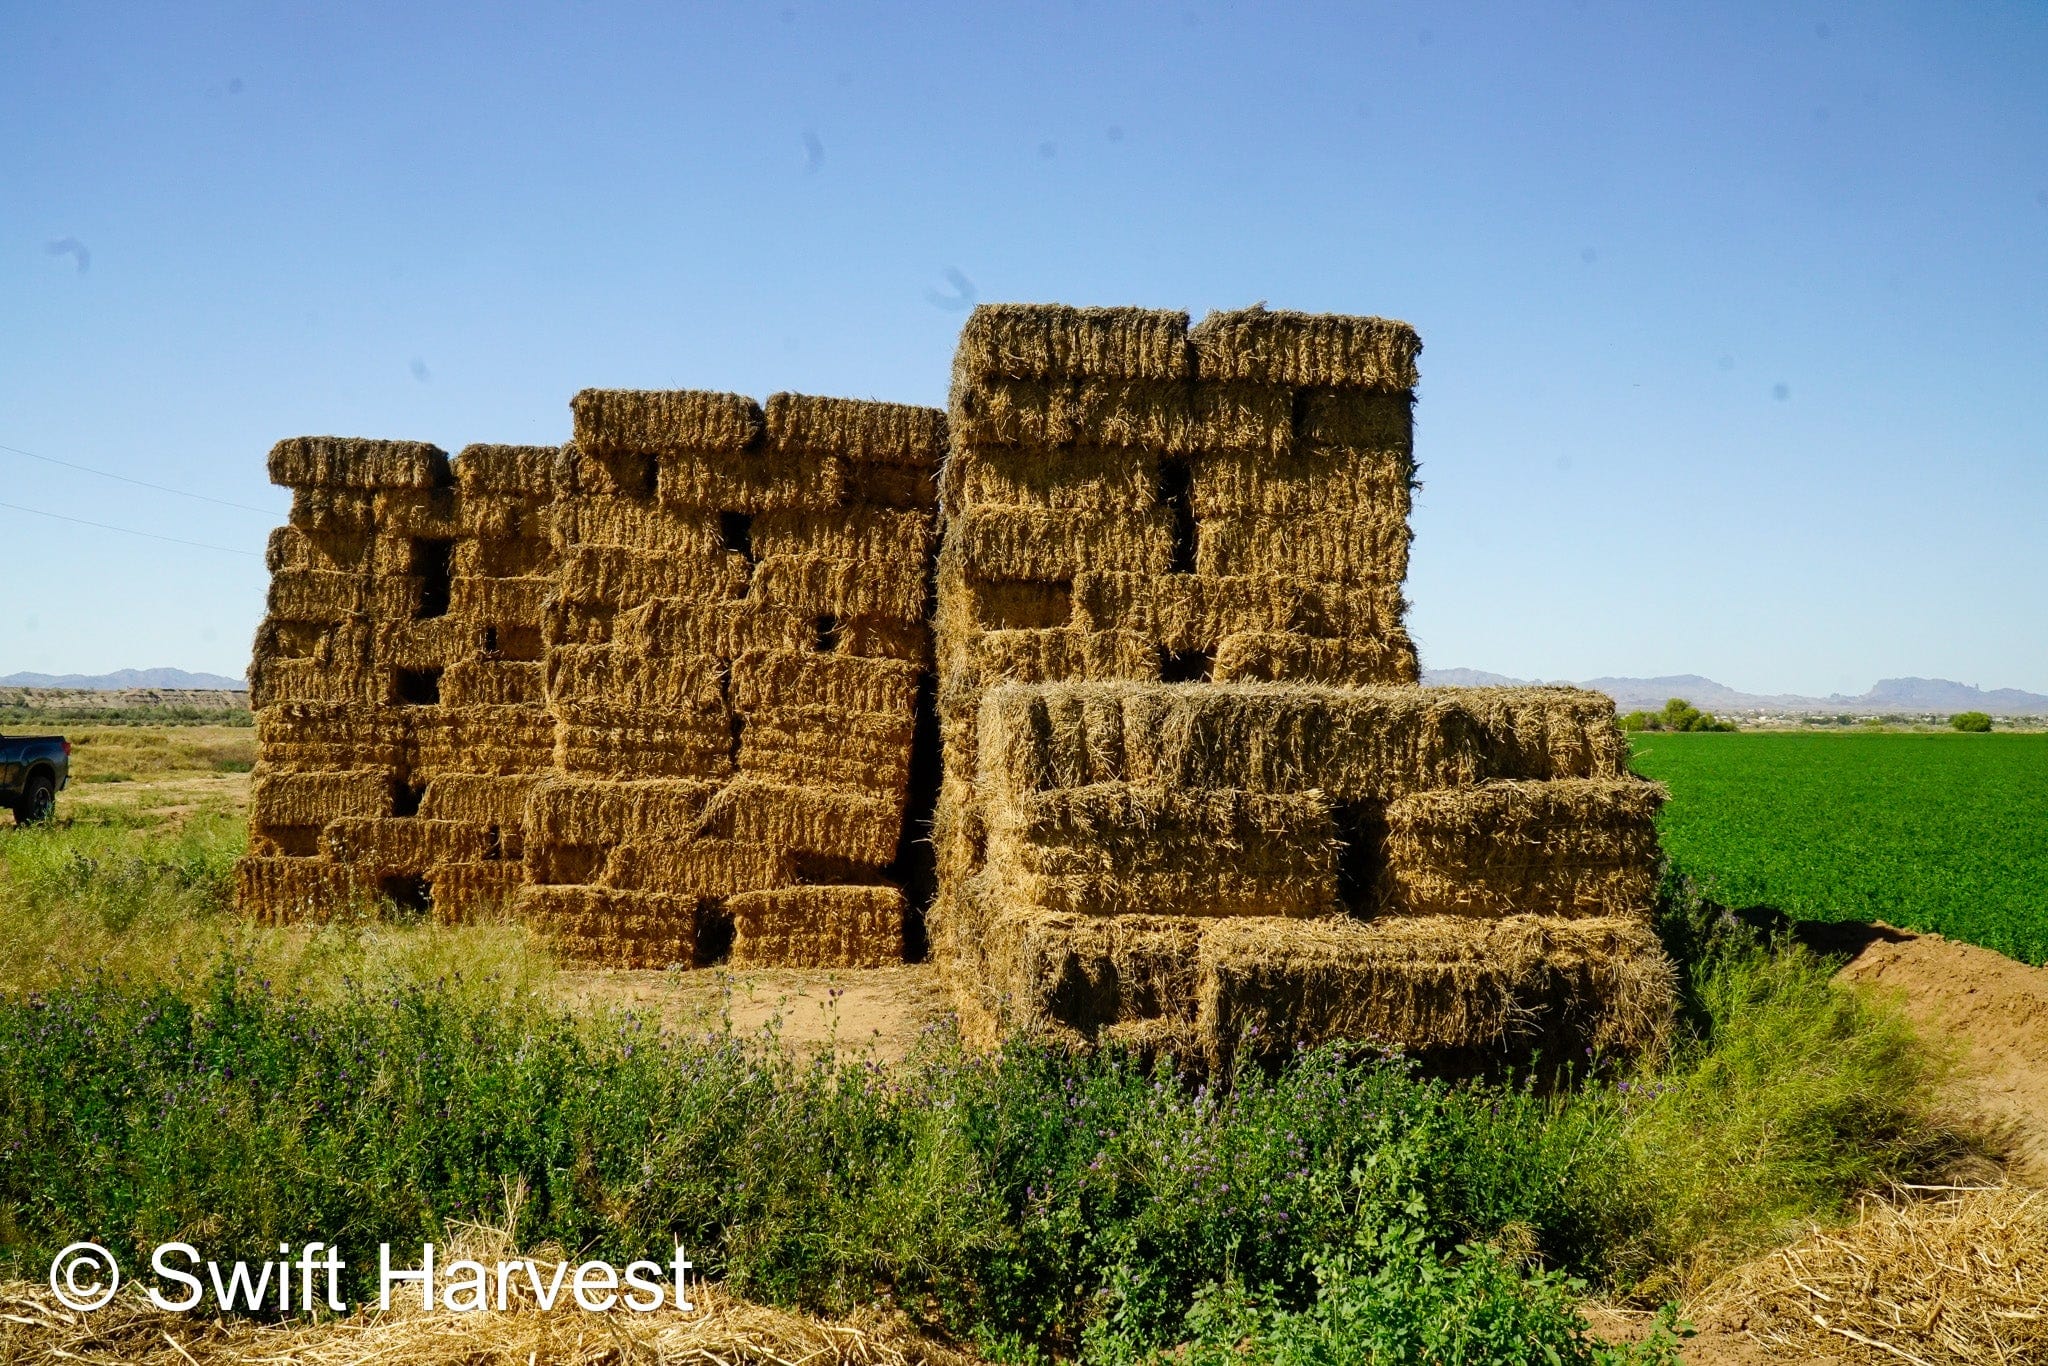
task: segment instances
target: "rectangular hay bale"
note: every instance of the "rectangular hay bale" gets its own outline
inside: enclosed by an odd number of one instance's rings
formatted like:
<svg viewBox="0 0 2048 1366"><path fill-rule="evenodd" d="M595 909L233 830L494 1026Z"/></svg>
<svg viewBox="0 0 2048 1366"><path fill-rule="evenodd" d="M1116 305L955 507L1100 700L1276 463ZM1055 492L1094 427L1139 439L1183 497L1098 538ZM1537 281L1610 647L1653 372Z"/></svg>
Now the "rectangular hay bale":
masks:
<svg viewBox="0 0 2048 1366"><path fill-rule="evenodd" d="M580 886L527 886L518 890L513 903L516 916L544 935L563 958L604 966L641 969L657 969L691 965L695 956L699 907L693 899L655 893Z"/></svg>
<svg viewBox="0 0 2048 1366"><path fill-rule="evenodd" d="M1417 382L1416 361L1422 342L1408 323L1375 317L1311 314L1258 307L1244 310L1211 312L1188 333L1196 377L1203 381L1241 381L1290 386L1339 386L1391 391L1411 390Z"/></svg>
<svg viewBox="0 0 2048 1366"><path fill-rule="evenodd" d="M730 965L735 968L857 968L886 966L904 961L905 899L901 890L892 886L831 885L794 887L744 893L725 902L734 927Z"/></svg>
<svg viewBox="0 0 2048 1366"><path fill-rule="evenodd" d="M975 307L959 335L956 365L960 374L971 382L989 378L1044 379L1067 377L1155 380L1180 380L1189 377L1188 316L1185 312L1122 307L1082 308L1061 305L986 304Z"/></svg>

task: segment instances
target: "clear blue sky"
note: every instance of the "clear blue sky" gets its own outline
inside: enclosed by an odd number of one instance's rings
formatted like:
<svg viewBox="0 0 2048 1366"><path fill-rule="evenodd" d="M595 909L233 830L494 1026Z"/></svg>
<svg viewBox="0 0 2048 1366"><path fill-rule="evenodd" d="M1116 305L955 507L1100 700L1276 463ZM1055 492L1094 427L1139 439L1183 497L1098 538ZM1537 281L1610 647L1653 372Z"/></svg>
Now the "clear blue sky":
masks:
<svg viewBox="0 0 2048 1366"><path fill-rule="evenodd" d="M747 6L9 5L0 10L0 443L265 510L251 513L120 484L0 451L0 501L253 553L239 555L153 542L0 508L0 673L168 665L239 674L263 603L262 539L287 506L262 471L272 441L301 432L552 444L568 435L568 397L585 385L784 389L942 404L962 299L1281 307L1405 317L1424 335L1412 626L1427 662L1554 678L1695 671L1753 691L1857 692L1882 675L1921 674L2048 690L2048 8L2037 4L853 7Z"/></svg>

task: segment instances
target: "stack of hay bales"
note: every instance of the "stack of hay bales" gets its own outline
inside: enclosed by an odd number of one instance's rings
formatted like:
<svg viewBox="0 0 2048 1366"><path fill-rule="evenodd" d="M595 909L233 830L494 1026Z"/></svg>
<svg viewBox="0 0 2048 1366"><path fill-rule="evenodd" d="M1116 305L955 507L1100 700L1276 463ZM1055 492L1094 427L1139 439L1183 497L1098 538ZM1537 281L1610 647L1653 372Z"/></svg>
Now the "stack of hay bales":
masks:
<svg viewBox="0 0 2048 1366"><path fill-rule="evenodd" d="M707 962L729 953L734 966L860 966L903 961L907 902L895 870L904 840L920 682L928 667L928 582L945 414L928 408L777 394L764 407L745 397L702 392L586 391L573 400L574 438L557 466L559 587L546 612L546 684L558 774L532 798L524 911L577 957L629 965Z"/></svg>
<svg viewBox="0 0 2048 1366"><path fill-rule="evenodd" d="M1629 1050L1655 1042L1670 1007L1669 970L1646 926L1655 870L1655 788L1630 777L1608 698L1569 690L1423 690L1402 620L1413 460L1410 421L1418 340L1405 323L1250 311L1188 324L1179 313L1010 306L976 310L956 361L936 630L946 774L937 823L940 888L935 939L971 1033L1023 1028L1077 1040L1116 1039L1225 1056L1248 1041L1277 1045L1330 1037L1379 1038L1446 1054L1514 1045Z"/></svg>
<svg viewBox="0 0 2048 1366"><path fill-rule="evenodd" d="M250 853L237 868L237 898L244 911L269 922L325 917L351 904L387 900L458 922L501 902L523 881L523 813L528 793L553 763L553 728L542 705L541 610L554 582L555 555L548 533L554 447L470 446L453 461L429 444L320 437L281 441L268 459L272 480L294 490L289 524L273 533L267 552L273 580L250 671L260 753L252 784Z"/></svg>

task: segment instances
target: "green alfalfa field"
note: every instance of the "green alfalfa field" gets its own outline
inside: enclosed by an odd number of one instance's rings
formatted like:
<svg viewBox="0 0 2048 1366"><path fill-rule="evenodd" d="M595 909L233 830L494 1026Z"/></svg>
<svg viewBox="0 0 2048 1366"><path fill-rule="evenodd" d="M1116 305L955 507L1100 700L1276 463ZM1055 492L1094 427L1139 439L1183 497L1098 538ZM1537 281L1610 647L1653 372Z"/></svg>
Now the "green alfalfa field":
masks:
<svg viewBox="0 0 2048 1366"><path fill-rule="evenodd" d="M1634 737L1636 770L1669 786L1672 798L1659 819L1667 857L1703 894L1727 906L1771 906L1798 920L1876 920L1972 942L2038 966L2048 962L2048 734L1986 734L1746 732L1733 734L1640 734Z"/></svg>

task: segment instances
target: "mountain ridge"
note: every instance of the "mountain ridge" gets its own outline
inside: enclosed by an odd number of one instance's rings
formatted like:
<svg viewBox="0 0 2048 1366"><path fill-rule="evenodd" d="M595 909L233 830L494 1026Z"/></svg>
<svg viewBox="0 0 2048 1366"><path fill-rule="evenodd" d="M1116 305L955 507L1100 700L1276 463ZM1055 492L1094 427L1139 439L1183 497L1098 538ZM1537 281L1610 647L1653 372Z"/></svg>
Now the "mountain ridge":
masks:
<svg viewBox="0 0 2048 1366"><path fill-rule="evenodd" d="M2048 715L2048 696L2010 688L1988 689L1947 679L1910 677L1881 679L1862 695L1831 694L1827 697L1745 693L1698 674L1647 677L1599 677L1580 680L1527 680L1481 670L1453 668L1423 671L1424 686L1515 686L1547 681L1565 683L1608 693L1621 711L1660 708L1670 697L1680 697L1708 712L1903 713L1949 714L1973 710L1998 715Z"/></svg>
<svg viewBox="0 0 2048 1366"><path fill-rule="evenodd" d="M161 667L145 669L124 669L98 675L67 674L55 675L32 672L18 672L0 678L0 686L13 687L81 689L99 691L138 689L166 689L244 691L249 686L246 681L216 674Z"/></svg>

